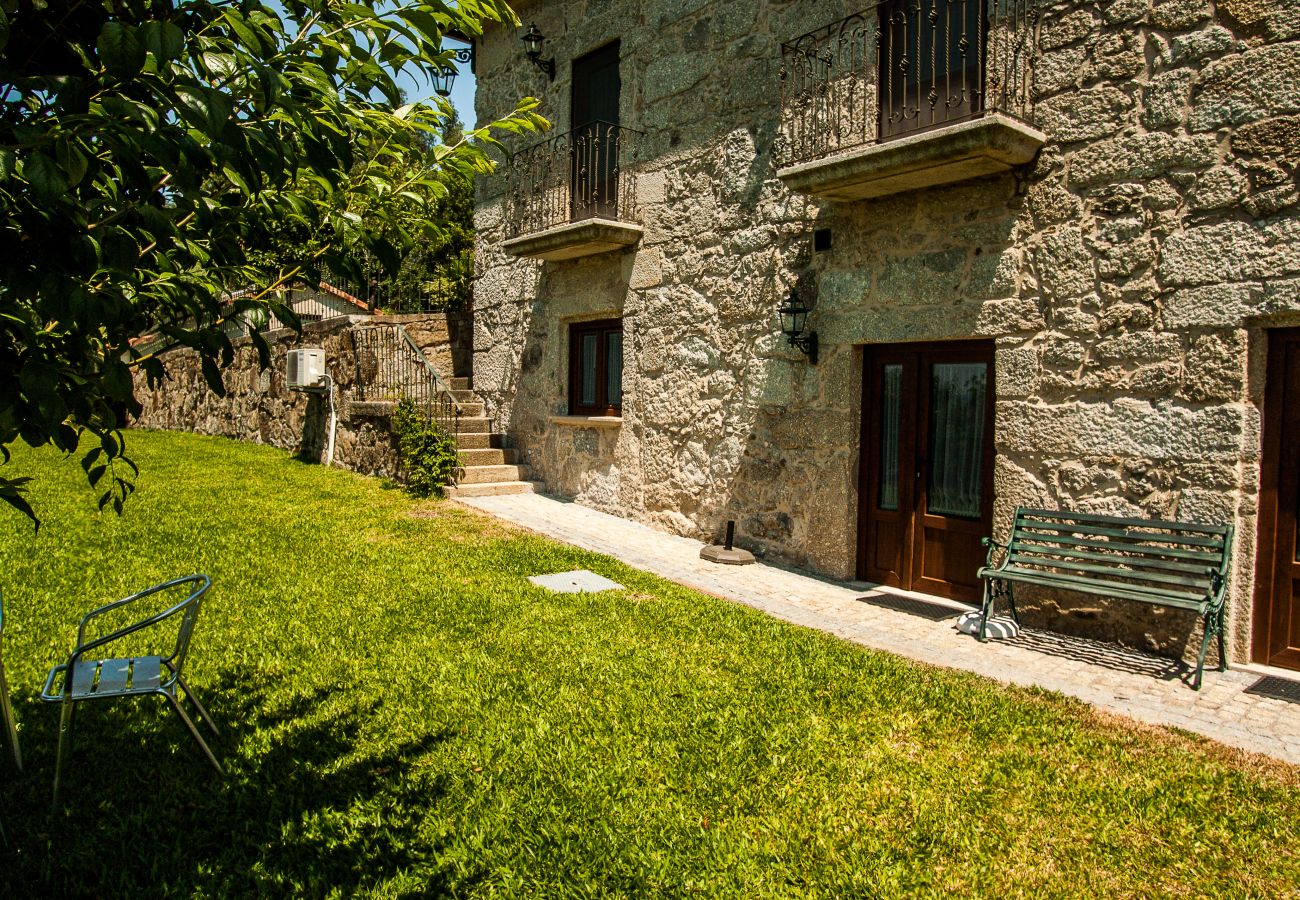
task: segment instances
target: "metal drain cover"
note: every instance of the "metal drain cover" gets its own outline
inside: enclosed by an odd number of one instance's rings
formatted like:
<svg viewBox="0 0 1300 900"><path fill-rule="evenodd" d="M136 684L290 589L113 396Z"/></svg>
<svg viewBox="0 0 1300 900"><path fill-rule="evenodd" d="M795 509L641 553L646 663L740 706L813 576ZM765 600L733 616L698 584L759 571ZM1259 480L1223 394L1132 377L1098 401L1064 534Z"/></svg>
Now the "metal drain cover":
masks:
<svg viewBox="0 0 1300 900"><path fill-rule="evenodd" d="M571 594L582 593L594 593L613 590L625 590L624 586L588 570L576 570L568 572L545 575L533 576L528 579L533 584L554 592Z"/></svg>

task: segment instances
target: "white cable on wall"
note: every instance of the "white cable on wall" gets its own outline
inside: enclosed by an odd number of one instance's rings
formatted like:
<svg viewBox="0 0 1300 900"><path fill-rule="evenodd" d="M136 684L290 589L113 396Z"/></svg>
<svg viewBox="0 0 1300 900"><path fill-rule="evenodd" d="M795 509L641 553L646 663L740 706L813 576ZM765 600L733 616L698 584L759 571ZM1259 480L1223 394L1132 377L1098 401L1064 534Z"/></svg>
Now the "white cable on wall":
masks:
<svg viewBox="0 0 1300 900"><path fill-rule="evenodd" d="M325 375L328 386L328 393L330 409L330 427L328 441L326 466L328 467L332 465L334 455L336 428L337 419L335 401L335 384L331 376Z"/></svg>

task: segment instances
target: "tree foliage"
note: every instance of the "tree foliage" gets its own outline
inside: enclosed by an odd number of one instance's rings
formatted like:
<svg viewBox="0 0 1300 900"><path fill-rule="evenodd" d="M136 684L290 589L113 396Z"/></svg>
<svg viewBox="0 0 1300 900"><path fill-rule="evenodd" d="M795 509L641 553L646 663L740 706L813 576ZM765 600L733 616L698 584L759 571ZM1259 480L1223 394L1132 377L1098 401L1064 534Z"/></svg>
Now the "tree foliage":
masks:
<svg viewBox="0 0 1300 900"><path fill-rule="evenodd" d="M401 72L450 62L440 45L445 32L479 35L486 22L518 23L504 0L406 0L397 5L381 0L284 0L282 6L256 0L0 0L0 453L15 441L79 451L90 483L119 511L132 486L120 428L134 409L133 372L143 369L152 383L166 377L165 359L133 348L132 340L151 333L198 351L210 389L223 393L221 370L234 356L223 322L259 309L293 324L293 312L276 301L275 286L328 267L344 271L358 255L372 256L394 273L410 245L445 235L437 214L450 172L466 177L491 167L483 151L495 132L545 127L529 97L510 115L451 144L425 141L451 113L450 106L404 105L396 79ZM29 513L21 479L0 479L0 499ZM302 237L296 257L258 252L288 232ZM251 283L266 289L228 299L227 288ZM260 335L254 335L265 366L270 358Z"/></svg>

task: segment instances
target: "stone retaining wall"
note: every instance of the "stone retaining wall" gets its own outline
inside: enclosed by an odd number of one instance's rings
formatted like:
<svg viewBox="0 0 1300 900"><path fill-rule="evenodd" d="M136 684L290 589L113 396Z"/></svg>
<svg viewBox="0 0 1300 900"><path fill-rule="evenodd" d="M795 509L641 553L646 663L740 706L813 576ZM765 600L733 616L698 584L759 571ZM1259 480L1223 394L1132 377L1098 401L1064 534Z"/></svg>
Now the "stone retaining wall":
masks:
<svg viewBox="0 0 1300 900"><path fill-rule="evenodd" d="M217 435L280 447L315 463L326 461L330 411L326 395L289 390L285 385L287 351L308 346L325 349L328 371L335 384L336 429L333 465L367 474L395 477L399 467L388 419L393 403L354 402L358 376L354 331L400 323L440 374L447 377L458 370L456 359L469 360L464 338L469 328L466 315L427 314L419 315L345 317L304 325L301 336L287 328L266 334L271 350L271 368L261 370L255 349L248 338L237 339L235 361L222 372L228 396L220 398L207 389L197 354L187 349L172 350L163 358L170 378L160 387L150 388L142 374L136 378L136 396L144 408L134 425Z"/></svg>

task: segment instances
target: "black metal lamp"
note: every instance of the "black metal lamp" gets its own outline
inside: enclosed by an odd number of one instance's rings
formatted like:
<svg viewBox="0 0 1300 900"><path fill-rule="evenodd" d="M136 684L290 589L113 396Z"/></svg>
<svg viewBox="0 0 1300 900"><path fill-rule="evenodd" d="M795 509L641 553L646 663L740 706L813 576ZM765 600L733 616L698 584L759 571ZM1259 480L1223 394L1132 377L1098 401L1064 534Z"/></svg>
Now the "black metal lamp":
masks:
<svg viewBox="0 0 1300 900"><path fill-rule="evenodd" d="M434 90L438 95L445 98L451 95L457 72L455 68L447 66L438 69L431 74L431 78Z"/></svg>
<svg viewBox="0 0 1300 900"><path fill-rule="evenodd" d="M548 75L550 80L554 80L556 71L555 58L543 59L542 54L545 37L537 28L535 23L530 23L529 28L522 38L528 59Z"/></svg>
<svg viewBox="0 0 1300 900"><path fill-rule="evenodd" d="M781 321L781 329L791 346L797 347L807 355L811 364L816 364L818 360L818 338L815 332L804 335L810 309L801 302L796 291L791 289L786 305L778 310Z"/></svg>

